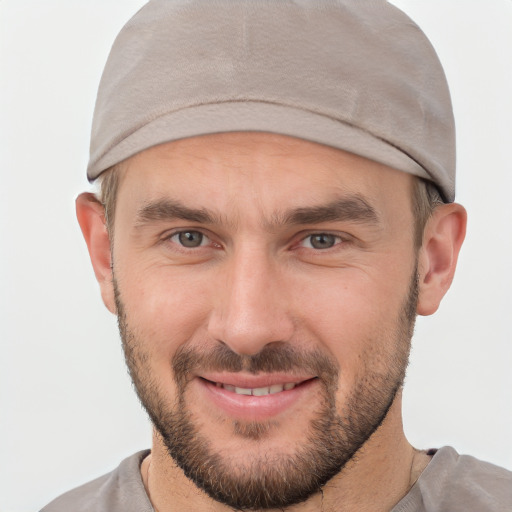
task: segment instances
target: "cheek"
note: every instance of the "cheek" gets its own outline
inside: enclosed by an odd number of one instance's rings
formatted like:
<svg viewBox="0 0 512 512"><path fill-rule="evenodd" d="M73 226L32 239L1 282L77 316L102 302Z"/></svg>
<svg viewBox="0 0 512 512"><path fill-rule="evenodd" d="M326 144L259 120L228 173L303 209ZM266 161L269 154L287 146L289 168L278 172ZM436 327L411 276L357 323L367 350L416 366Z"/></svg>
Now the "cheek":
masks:
<svg viewBox="0 0 512 512"><path fill-rule="evenodd" d="M326 350L334 356L340 367L340 374L344 383L353 382L360 373L363 366L371 363L367 360L372 358L374 369L385 371L385 360L394 353L399 332L400 320L408 293L409 282L405 275L383 279L381 273L371 275L363 272L359 269L346 269L338 275L325 280L306 293L301 293L299 301L303 312L308 312L303 317L304 327L312 338L318 340Z"/></svg>
<svg viewBox="0 0 512 512"><path fill-rule="evenodd" d="M149 265L145 268L139 265L136 271L127 264L123 270L116 271L119 289L130 328L136 336L137 342L148 356L154 371L169 375L170 364L175 353L182 345L197 339L206 334L205 327L208 316L205 287L207 282L199 272L181 272L169 267Z"/></svg>

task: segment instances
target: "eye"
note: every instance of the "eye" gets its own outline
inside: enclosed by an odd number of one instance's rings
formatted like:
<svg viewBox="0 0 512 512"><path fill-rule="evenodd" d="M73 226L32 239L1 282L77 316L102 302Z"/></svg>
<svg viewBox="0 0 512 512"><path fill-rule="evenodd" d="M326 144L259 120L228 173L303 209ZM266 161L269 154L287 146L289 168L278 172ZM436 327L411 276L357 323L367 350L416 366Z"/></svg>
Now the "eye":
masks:
<svg viewBox="0 0 512 512"><path fill-rule="evenodd" d="M307 237L303 240L303 246L319 250L331 248L341 241L341 237L325 233L317 233L319 234L314 234Z"/></svg>
<svg viewBox="0 0 512 512"><path fill-rule="evenodd" d="M174 234L170 239L174 242L186 248L195 248L206 245L209 240L202 232L196 231L191 230L189 231L182 231Z"/></svg>

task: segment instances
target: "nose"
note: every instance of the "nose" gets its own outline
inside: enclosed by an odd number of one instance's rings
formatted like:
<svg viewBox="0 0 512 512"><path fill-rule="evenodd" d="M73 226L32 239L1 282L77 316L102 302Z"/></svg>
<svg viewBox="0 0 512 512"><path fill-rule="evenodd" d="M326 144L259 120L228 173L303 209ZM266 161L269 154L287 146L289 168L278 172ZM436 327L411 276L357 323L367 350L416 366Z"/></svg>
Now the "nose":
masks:
<svg viewBox="0 0 512 512"><path fill-rule="evenodd" d="M213 298L214 303L208 326L210 336L218 341L223 342L239 355L256 355L268 344L289 341L294 331L294 325L290 310L290 305L286 298L288 289L277 262L263 250L248 249L239 251L225 262L223 272L219 272L217 289Z"/></svg>

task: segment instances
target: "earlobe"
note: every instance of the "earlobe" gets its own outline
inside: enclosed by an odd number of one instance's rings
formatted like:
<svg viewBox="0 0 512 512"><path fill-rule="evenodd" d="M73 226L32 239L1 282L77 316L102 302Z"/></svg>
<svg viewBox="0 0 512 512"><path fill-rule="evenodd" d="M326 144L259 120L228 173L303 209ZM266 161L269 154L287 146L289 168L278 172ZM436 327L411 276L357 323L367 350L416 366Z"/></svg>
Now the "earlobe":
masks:
<svg viewBox="0 0 512 512"><path fill-rule="evenodd" d="M452 283L461 246L465 236L467 217L465 209L459 204L453 203L438 206L429 220L425 228L422 246L419 253L419 263L418 267L419 279L419 295L417 313L421 315L431 315L437 310L442 299Z"/></svg>
<svg viewBox="0 0 512 512"><path fill-rule="evenodd" d="M90 257L97 280L99 284L103 301L108 309L115 314L116 310L115 305L111 264L111 249L110 240L105 221L104 211L104 207L92 193L81 193L76 200L76 208L77 218L87 245Z"/></svg>

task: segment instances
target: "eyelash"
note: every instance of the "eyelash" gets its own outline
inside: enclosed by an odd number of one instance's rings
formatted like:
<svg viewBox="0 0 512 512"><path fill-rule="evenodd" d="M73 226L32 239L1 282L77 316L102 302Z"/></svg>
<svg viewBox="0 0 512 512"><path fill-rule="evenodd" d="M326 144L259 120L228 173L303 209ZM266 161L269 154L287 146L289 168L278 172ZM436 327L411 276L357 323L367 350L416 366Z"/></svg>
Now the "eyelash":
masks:
<svg viewBox="0 0 512 512"><path fill-rule="evenodd" d="M305 248L304 244L309 240L310 244L307 248L319 251L325 251L333 248L339 245L345 241L341 236L327 232L320 232L309 234L305 237L301 239L300 245ZM314 247L312 241L315 237L318 239L322 237L332 239L333 244L329 247Z"/></svg>
<svg viewBox="0 0 512 512"><path fill-rule="evenodd" d="M193 250L202 247L208 244L203 242L211 241L210 237L209 237L202 232L198 230L194 230L190 229L191 230L184 230L178 231L173 233L167 237L165 239L179 246L183 250ZM190 247L185 246L179 239L179 237L188 234L198 234L202 237L200 243L198 246ZM219 243L214 245L220 247Z"/></svg>

